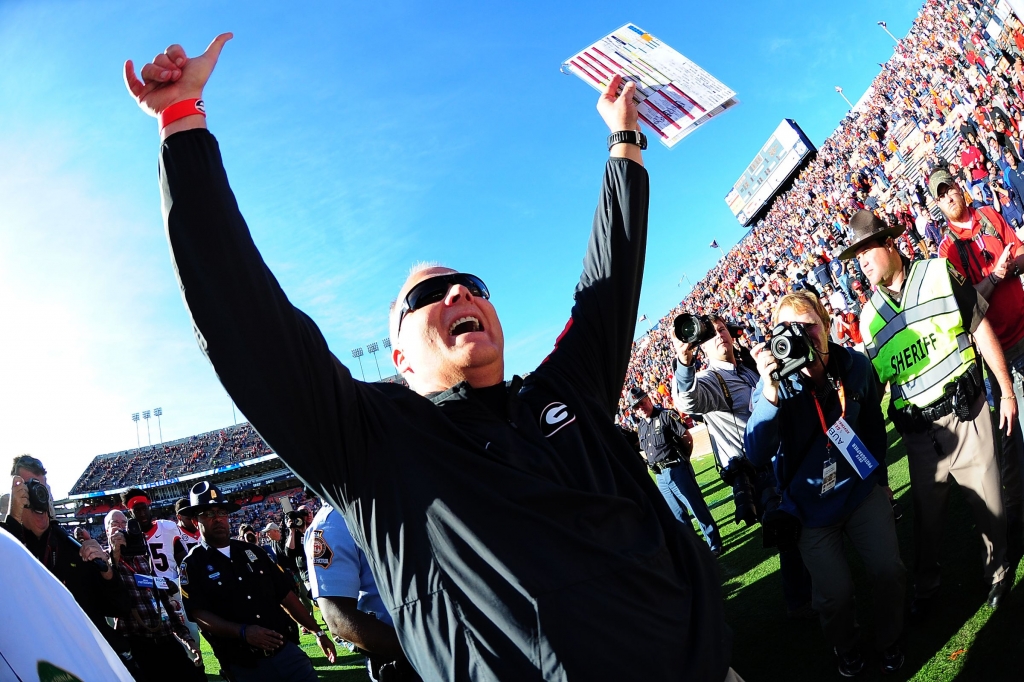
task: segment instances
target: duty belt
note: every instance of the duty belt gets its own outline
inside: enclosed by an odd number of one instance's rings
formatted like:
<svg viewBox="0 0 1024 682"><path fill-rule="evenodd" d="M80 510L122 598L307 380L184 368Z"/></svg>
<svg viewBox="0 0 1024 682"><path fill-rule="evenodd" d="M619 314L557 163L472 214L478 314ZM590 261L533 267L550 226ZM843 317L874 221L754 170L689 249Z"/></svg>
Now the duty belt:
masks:
<svg viewBox="0 0 1024 682"><path fill-rule="evenodd" d="M656 474L659 474L666 470L683 463L683 459L666 459L649 465L650 469Z"/></svg>
<svg viewBox="0 0 1024 682"><path fill-rule="evenodd" d="M974 362L968 370L956 380L944 386L944 397L922 408L910 404L901 410L890 410L890 417L900 432L922 432L927 430L931 424L948 415L955 412L962 423L968 421L971 407L974 401L983 390L983 383L978 363Z"/></svg>

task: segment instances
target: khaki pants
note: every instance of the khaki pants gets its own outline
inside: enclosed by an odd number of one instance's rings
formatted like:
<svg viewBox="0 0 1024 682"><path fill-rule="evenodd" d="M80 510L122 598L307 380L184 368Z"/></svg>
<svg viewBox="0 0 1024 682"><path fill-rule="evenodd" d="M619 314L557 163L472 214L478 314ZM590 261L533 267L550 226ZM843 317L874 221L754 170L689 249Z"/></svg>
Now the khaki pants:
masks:
<svg viewBox="0 0 1024 682"><path fill-rule="evenodd" d="M1006 571L1006 521L1003 505L999 466L996 456L993 429L986 397L982 393L971 408L971 421L959 422L954 414L950 414L933 423L927 432L903 434L907 451L915 514L915 592L917 597L931 597L940 585L939 547L945 535L943 518L949 491L951 476L960 485L972 510L976 525L982 536L985 580L991 583L1001 581Z"/></svg>
<svg viewBox="0 0 1024 682"><path fill-rule="evenodd" d="M878 649L885 649L897 642L903 630L906 576L906 570L900 556L891 503L884 488L876 485L869 495L844 522L829 526L802 529L798 545L800 553L812 579L812 605L819 615L826 640L844 655L858 645L859 627L856 620L856 603L853 581L844 547L844 534L862 559L870 577L874 591L874 617Z"/></svg>

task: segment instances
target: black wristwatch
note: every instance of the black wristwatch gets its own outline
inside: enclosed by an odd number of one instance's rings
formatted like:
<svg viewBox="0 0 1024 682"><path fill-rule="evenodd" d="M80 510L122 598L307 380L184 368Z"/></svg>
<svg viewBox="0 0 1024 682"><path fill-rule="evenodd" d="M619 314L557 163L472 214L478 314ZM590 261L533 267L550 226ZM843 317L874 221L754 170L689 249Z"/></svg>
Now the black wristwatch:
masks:
<svg viewBox="0 0 1024 682"><path fill-rule="evenodd" d="M621 143L633 144L643 150L647 150L647 138L642 132L629 130L615 132L610 134L607 140L609 152L614 145Z"/></svg>

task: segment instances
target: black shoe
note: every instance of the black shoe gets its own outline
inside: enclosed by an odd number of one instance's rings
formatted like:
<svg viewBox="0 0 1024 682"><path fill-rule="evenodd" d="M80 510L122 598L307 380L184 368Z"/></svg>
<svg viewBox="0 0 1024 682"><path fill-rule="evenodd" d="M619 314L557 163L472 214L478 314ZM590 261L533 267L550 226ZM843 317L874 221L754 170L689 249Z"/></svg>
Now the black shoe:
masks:
<svg viewBox="0 0 1024 682"><path fill-rule="evenodd" d="M840 654L836 648L835 652L838 659L838 670L841 675L845 677L853 677L861 673L866 665L863 656L858 648L855 648L846 654Z"/></svg>
<svg viewBox="0 0 1024 682"><path fill-rule="evenodd" d="M987 604L990 608L995 609L1006 602L1009 596L1009 589L1012 583L1012 576L1006 575L1002 580L997 583L993 584L987 598Z"/></svg>
<svg viewBox="0 0 1024 682"><path fill-rule="evenodd" d="M884 650L881 655L881 671L883 675L887 675L895 673L900 670L905 661L905 657L898 644L895 644Z"/></svg>

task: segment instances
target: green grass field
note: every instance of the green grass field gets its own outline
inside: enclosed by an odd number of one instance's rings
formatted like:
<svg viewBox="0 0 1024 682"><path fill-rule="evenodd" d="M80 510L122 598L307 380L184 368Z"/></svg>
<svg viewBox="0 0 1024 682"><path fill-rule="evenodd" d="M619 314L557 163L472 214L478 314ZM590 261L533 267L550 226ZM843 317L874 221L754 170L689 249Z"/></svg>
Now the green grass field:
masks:
<svg viewBox="0 0 1024 682"><path fill-rule="evenodd" d="M932 682L1012 682L1024 680L1024 607L1021 583L1024 566L1019 571L1011 600L994 613L983 605L988 591L981 581L981 543L962 495L954 485L947 513L947 535L942 554L943 582L937 607L923 625L908 621L903 643L907 659L902 672L885 680ZM817 621L790 621L786 616L781 590L778 555L761 547L760 527L735 526L730 490L718 479L711 456L695 456L694 466L706 498L722 531L725 551L720 558L727 619L734 632L733 668L748 682L815 682L841 679ZM905 513L897 529L903 559L908 569L908 600L912 566L913 514L906 454L899 436L890 425L888 461L890 484ZM868 681L882 679L872 647L872 592L859 558L851 551L849 555L857 583L859 618L869 666L858 679ZM324 658L311 635L302 637L302 648L310 655L322 681L343 682L367 679L361 656L346 653L332 666ZM201 643L210 680L219 680L219 667L206 642ZM593 642L595 654L610 643Z"/></svg>

